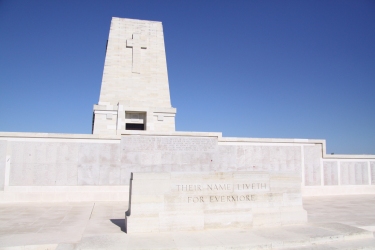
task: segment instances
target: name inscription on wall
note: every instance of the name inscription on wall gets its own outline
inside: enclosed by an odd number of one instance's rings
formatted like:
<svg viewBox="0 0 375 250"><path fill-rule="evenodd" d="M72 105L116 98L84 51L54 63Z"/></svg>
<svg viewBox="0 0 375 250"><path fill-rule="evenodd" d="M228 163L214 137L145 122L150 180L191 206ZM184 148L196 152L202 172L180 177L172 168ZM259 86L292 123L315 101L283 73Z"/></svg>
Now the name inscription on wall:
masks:
<svg viewBox="0 0 375 250"><path fill-rule="evenodd" d="M250 194L241 194L241 191L269 191L269 184L264 182L257 182L255 183L247 183L235 184L223 183L201 184L184 184L176 185L176 191L185 193L192 192L198 193L202 191L202 195L191 195L186 198L188 203L203 203L226 202L245 202L254 201L255 196ZM225 195L216 195L211 193L224 192L228 193L231 192L236 192L235 194Z"/></svg>
<svg viewBox="0 0 375 250"><path fill-rule="evenodd" d="M145 137L133 136L127 136L123 138L124 142L124 146L127 152L137 151L146 151L167 152L171 151L178 152L208 152L216 150L217 146L217 139L210 138L188 137L155 137L149 136Z"/></svg>

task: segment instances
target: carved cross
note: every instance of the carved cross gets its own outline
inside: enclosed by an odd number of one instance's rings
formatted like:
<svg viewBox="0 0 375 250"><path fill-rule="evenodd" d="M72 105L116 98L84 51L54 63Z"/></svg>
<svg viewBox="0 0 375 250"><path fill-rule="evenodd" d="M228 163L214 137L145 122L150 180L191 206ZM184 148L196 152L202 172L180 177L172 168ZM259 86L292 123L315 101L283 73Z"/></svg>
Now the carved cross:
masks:
<svg viewBox="0 0 375 250"><path fill-rule="evenodd" d="M141 49L147 49L147 42L145 41L141 38L140 34L135 33L135 34L132 35L132 39L130 39L126 40L126 47L132 48L132 72L135 73L140 73L141 57Z"/></svg>

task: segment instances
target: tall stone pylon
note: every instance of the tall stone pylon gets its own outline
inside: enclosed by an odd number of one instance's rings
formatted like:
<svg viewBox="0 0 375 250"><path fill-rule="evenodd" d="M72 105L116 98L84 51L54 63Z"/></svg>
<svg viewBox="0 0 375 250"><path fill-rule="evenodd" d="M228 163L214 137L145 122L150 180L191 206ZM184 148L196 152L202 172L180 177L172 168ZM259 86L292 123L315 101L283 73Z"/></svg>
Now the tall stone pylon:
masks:
<svg viewBox="0 0 375 250"><path fill-rule="evenodd" d="M99 100L98 104L94 106L93 129L93 134L108 135L113 135L120 134L127 130L140 130L160 132L168 132L175 131L175 119L176 109L171 106L164 40L162 24L161 22L130 19L113 17L111 23L107 48L103 75Z"/></svg>

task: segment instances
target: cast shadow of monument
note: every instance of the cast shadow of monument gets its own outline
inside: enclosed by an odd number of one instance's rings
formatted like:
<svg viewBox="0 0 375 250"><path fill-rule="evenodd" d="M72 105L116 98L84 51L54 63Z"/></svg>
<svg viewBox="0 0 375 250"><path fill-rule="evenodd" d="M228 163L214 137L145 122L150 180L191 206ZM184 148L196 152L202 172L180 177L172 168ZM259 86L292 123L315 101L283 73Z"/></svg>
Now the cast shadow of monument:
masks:
<svg viewBox="0 0 375 250"><path fill-rule="evenodd" d="M119 227L120 227L121 231L126 233L125 219L110 219L111 222Z"/></svg>
<svg viewBox="0 0 375 250"><path fill-rule="evenodd" d="M125 219L110 219L111 222L116 225L120 227L123 232L127 233L127 217L130 216L131 212L131 201L132 187L133 173L131 173L131 175L129 187L129 202L128 209L125 213Z"/></svg>

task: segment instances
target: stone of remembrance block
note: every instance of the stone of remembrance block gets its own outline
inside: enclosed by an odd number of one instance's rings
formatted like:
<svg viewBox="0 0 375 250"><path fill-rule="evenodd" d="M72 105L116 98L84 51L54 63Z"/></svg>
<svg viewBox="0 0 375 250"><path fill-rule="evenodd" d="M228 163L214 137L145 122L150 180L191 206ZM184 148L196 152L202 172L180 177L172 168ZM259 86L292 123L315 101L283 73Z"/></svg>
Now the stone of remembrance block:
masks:
<svg viewBox="0 0 375 250"><path fill-rule="evenodd" d="M301 177L297 174L290 173L248 172L216 172L182 173L170 172L172 173L132 173L129 207L126 218L127 233L142 232L154 232L200 230L226 228L248 229L254 227L279 226L307 222L307 212L302 208L301 185Z"/></svg>

